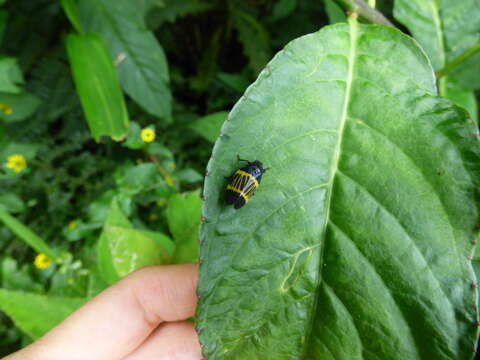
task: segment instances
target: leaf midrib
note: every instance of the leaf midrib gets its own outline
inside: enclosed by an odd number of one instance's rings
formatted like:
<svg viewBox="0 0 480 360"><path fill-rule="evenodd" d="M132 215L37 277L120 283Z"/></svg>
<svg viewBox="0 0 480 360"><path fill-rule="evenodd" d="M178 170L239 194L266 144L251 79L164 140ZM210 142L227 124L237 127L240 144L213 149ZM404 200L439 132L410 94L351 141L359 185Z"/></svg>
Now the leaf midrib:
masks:
<svg viewBox="0 0 480 360"><path fill-rule="evenodd" d="M325 235L329 220L334 181L338 170L338 165L341 153L342 140L346 122L348 118L348 110L350 101L356 55L356 51L358 34L358 24L356 19L353 15L348 18L350 45L348 60L348 69L345 92L345 95L338 133L338 138L333 159L331 164L329 185L327 187L326 212L322 231L323 237L320 249L319 272L317 282L314 306L312 307L309 319L309 326L306 338L304 352L302 358L306 356L308 351L308 347L313 329L316 310L318 302L319 292L318 290L321 284L322 280L323 257L324 253L326 236Z"/></svg>

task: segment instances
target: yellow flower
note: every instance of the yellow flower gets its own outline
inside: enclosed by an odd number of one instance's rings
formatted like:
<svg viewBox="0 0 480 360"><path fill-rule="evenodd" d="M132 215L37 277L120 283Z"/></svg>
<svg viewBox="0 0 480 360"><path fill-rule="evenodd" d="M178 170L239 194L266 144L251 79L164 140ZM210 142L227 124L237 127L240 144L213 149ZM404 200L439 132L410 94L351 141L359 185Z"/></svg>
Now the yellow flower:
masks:
<svg viewBox="0 0 480 360"><path fill-rule="evenodd" d="M172 170L175 169L175 163L171 162L170 161L167 165L168 168Z"/></svg>
<svg viewBox="0 0 480 360"><path fill-rule="evenodd" d="M47 256L46 254L42 253L40 253L35 257L34 264L38 269L45 269L49 267L52 263L52 259Z"/></svg>
<svg viewBox="0 0 480 360"><path fill-rule="evenodd" d="M7 104L3 103L0 103L0 109L4 114L9 115L13 113L13 110L11 106Z"/></svg>
<svg viewBox="0 0 480 360"><path fill-rule="evenodd" d="M77 228L77 226L78 226L76 221L74 220L73 220L69 222L68 227L69 230L73 230Z"/></svg>
<svg viewBox="0 0 480 360"><path fill-rule="evenodd" d="M154 141L156 136L155 132L153 129L149 128L145 128L141 130L141 138L144 142L149 143Z"/></svg>
<svg viewBox="0 0 480 360"><path fill-rule="evenodd" d="M18 173L19 172L23 169L26 168L27 164L26 160L23 155L17 154L13 154L8 157L6 167L9 168Z"/></svg>

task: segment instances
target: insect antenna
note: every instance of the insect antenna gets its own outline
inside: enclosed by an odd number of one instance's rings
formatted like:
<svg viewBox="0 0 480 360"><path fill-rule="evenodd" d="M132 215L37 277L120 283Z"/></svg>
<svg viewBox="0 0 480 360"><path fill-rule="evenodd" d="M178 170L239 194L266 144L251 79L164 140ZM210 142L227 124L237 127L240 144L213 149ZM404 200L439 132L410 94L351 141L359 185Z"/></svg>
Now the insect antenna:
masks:
<svg viewBox="0 0 480 360"><path fill-rule="evenodd" d="M249 160L241 159L238 153L237 155L237 161L243 161L249 163L251 162Z"/></svg>

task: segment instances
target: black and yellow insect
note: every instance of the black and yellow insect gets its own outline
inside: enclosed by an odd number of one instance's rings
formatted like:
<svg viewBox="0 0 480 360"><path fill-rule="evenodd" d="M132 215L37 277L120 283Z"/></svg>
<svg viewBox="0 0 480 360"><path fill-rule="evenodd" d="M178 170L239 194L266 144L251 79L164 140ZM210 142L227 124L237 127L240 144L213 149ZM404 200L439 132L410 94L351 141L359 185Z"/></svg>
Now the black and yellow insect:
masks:
<svg viewBox="0 0 480 360"><path fill-rule="evenodd" d="M226 189L226 201L229 205L233 204L234 208L238 209L245 205L259 187L262 176L266 171L263 167L263 165L260 161L256 160L252 162L238 158L239 161L246 161L247 165L235 171L233 175L229 179L229 183Z"/></svg>

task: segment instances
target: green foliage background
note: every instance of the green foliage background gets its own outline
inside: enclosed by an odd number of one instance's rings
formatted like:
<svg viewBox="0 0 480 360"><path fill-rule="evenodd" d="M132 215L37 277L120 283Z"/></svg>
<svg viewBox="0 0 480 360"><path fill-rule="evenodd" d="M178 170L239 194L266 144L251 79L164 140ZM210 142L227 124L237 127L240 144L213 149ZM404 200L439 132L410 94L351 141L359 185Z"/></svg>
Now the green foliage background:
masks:
<svg viewBox="0 0 480 360"><path fill-rule="evenodd" d="M143 265L191 262L197 259L201 201L199 196L205 168L220 127L228 111L275 53L291 40L331 23L344 20L343 12L334 1L290 0L136 0L134 9L130 0L14 0L3 2L0 12L0 219L6 226L0 226L0 310L0 356L10 353L37 338L76 307L127 273ZM468 109L473 118L477 119L476 94L461 84L443 81L440 93ZM27 167L18 173L6 167L7 159L13 153L26 157ZM55 260L48 269L37 269L33 263L36 255L42 251ZM377 1L377 7L392 19L393 1ZM140 136L142 128L155 129L155 142L145 143Z"/></svg>
<svg viewBox="0 0 480 360"><path fill-rule="evenodd" d="M132 1L101 0L83 1L21 0L4 3L0 15L1 54L0 63L0 101L13 107L12 115L0 114L0 152L2 167L0 175L0 205L13 217L27 226L58 256L57 262L43 271L32 264L40 248L31 248L7 226L0 226L0 260L1 270L0 319L0 356L19 348L42 334L56 320L39 318L40 309L57 308L58 302L74 307L129 271L141 265L125 263L126 254L142 241L146 252L160 244L157 258L144 260L144 264L195 261L198 251L198 231L201 203L198 192L214 140L227 113L272 55L293 38L316 30L329 22L322 3L309 1L252 1L148 0L136 1L136 11L129 11ZM87 91L105 71L94 72L97 58L93 52L66 54L72 37L80 38L92 31L96 32L109 51L116 68L129 120L129 131L125 140L113 141L107 134L120 139L127 134L110 133L108 128L97 130L91 122L105 120L107 104L94 103L87 123L82 107L81 91ZM28 166L18 173L5 167L8 155L23 154ZM121 251L116 253L109 250L106 238L118 239L118 233L127 234ZM140 132L145 126L156 130L156 140L148 144L141 140ZM184 227L193 218L198 218L198 223ZM6 313L15 319L21 330L14 325ZM163 66L158 59L163 53L166 61ZM86 99L95 100L98 96L88 95ZM18 296L18 292L27 292L28 296ZM21 302L23 311L14 307ZM72 73L75 62L81 62ZM109 211L113 200L116 208ZM16 295L15 301L6 301Z"/></svg>

